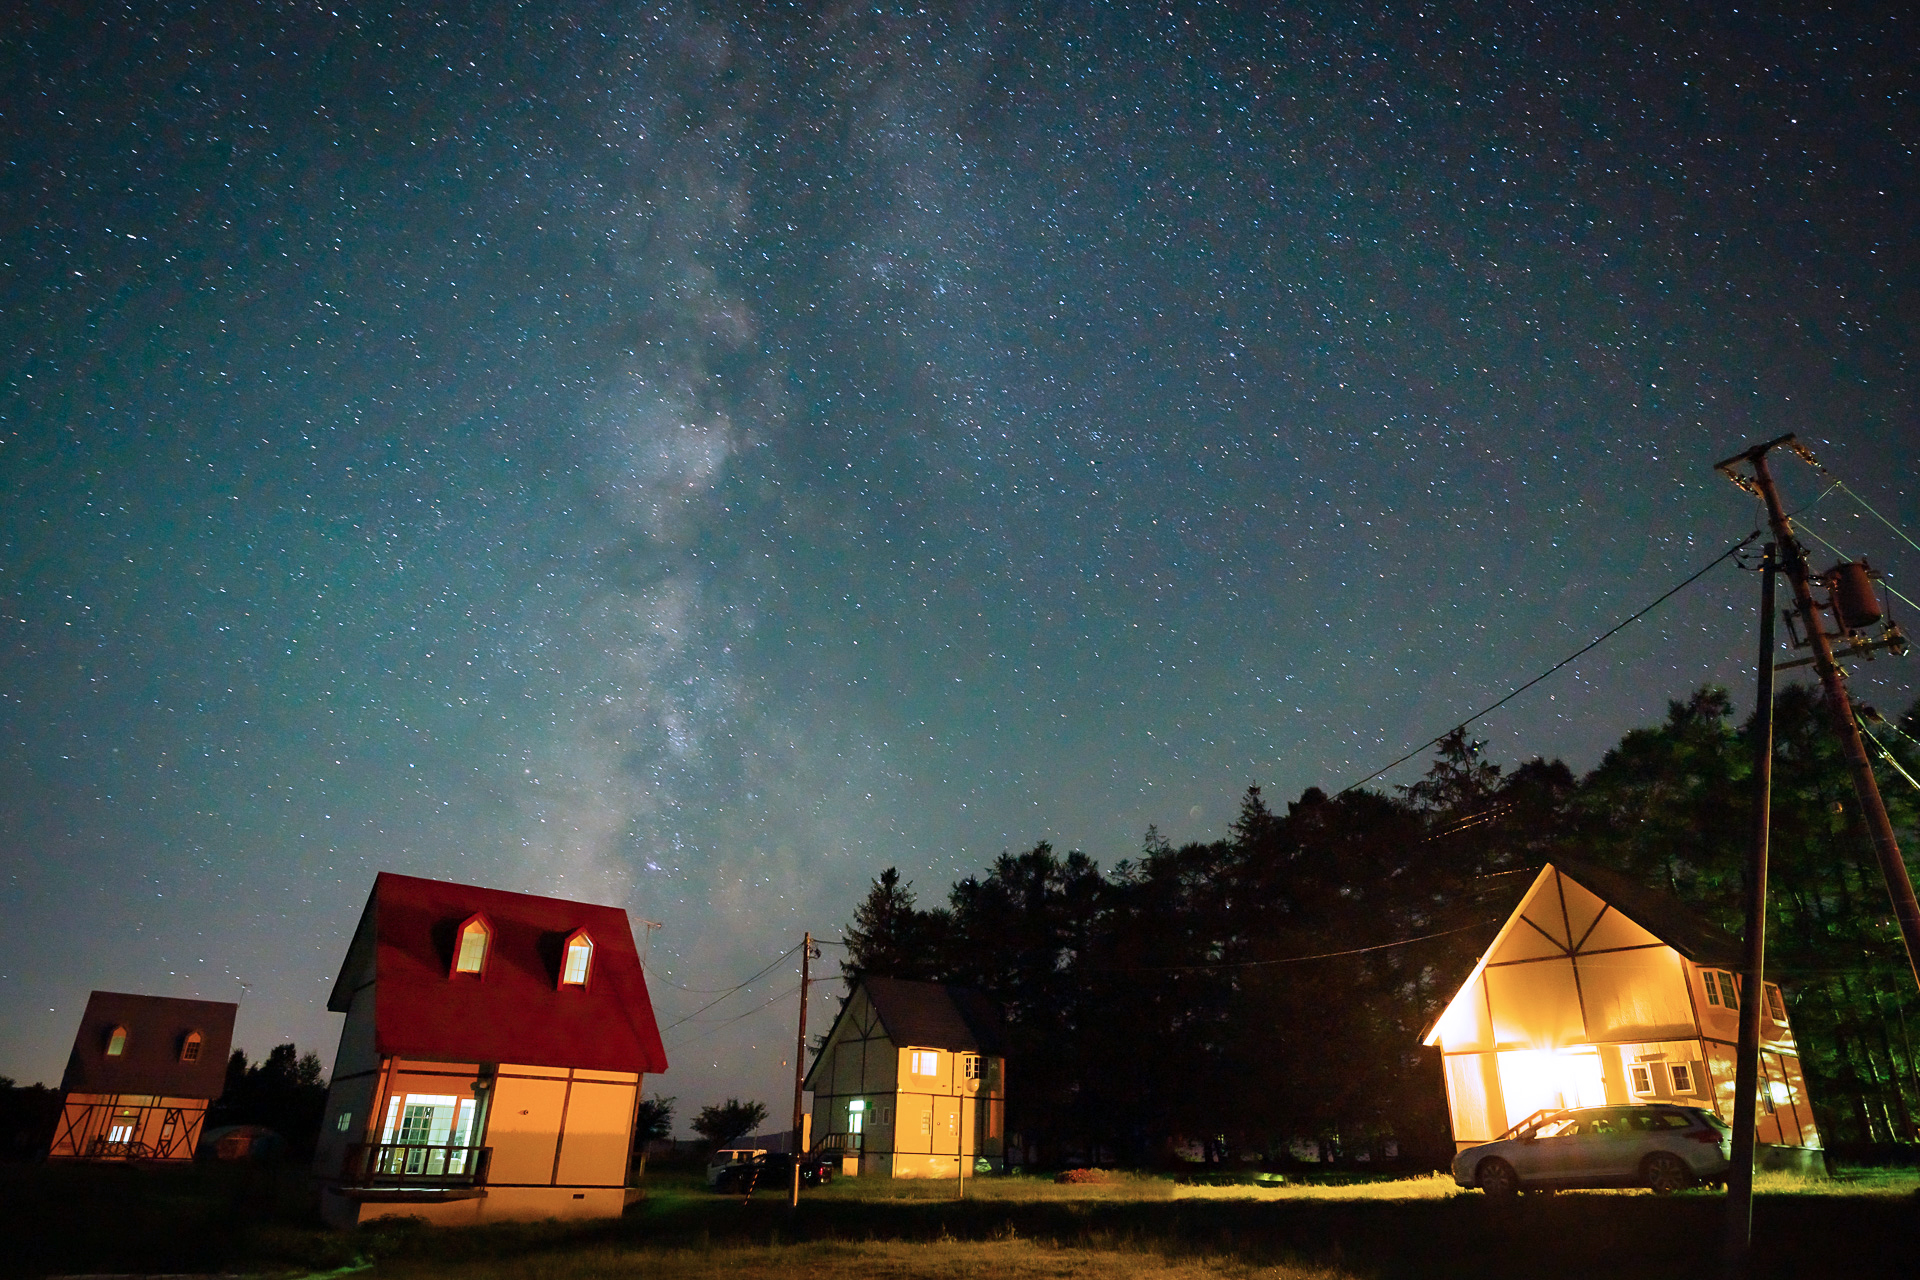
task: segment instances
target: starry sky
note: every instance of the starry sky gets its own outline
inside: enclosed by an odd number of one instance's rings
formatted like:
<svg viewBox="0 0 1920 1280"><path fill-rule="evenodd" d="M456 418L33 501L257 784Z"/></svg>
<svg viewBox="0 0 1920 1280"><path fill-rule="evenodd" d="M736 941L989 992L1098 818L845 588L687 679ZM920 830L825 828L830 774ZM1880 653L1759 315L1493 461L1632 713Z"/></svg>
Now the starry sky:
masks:
<svg viewBox="0 0 1920 1280"><path fill-rule="evenodd" d="M896 863L926 899L1003 851L1047 839L1110 863L1137 853L1150 823L1174 841L1219 837L1249 783L1278 800L1360 778L1583 645L1757 527L1754 504L1710 467L1753 441L1797 430L1857 495L1908 532L1919 529L1914 18L1900 6L1823 10L1571 6L951 4L192 5L151 1L14 13L0 60L0 1074L55 1082L90 988L243 1000L236 1041L256 1055L287 1039L331 1057L339 1020L322 1006L377 870L611 902L654 922L647 955L682 1114L733 1093L787 1106L794 965L675 1025L812 930L835 937L871 876ZM1559 754L1577 769L1705 681L1750 704L1755 580L1727 565L1477 728L1499 761ZM1920 599L1920 553L1795 460L1778 468L1810 531L1874 562ZM1861 669L1861 696L1902 711L1916 696L1911 662Z"/></svg>

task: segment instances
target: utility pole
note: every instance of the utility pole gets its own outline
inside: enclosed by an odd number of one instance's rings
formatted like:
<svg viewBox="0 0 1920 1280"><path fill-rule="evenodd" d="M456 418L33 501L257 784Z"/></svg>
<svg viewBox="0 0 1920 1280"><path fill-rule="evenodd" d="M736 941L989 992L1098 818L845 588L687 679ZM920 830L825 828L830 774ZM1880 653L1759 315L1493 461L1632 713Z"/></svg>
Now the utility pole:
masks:
<svg viewBox="0 0 1920 1280"><path fill-rule="evenodd" d="M804 1149L803 1085L806 1048L806 1033L810 976L810 961L816 953L811 933L806 932L802 949L802 975L794 1067L794 1081L792 1114L790 1207L797 1209L799 1201L801 1160L807 1154Z"/></svg>
<svg viewBox="0 0 1920 1280"><path fill-rule="evenodd" d="M1915 984L1920 987L1920 908L1855 719L1845 684L1846 673L1837 663L1814 596L1805 552L1795 537L1768 466L1767 454L1783 445L1811 464L1813 456L1789 434L1758 445L1714 465L1715 469L1764 501L1777 546L1781 569L1790 581L1795 611L1806 624L1806 644L1812 648L1812 663L1820 679L1859 803L1900 926ZM1852 648L1859 653L1883 646L1899 654L1907 647L1897 631L1891 629L1885 641L1867 642L1855 638ZM1734 470L1743 461L1753 469L1750 478ZM1747 999L1756 1001L1764 994L1755 990ZM1842 631L1850 629L1842 618Z"/></svg>
<svg viewBox="0 0 1920 1280"><path fill-rule="evenodd" d="M1751 1249L1752 1199L1757 1111L1759 1045L1764 997L1765 924L1770 832L1770 803L1773 750L1775 662L1776 544L1768 543L1763 556L1755 737L1754 820L1746 892L1745 947L1739 1017L1731 1162L1727 1180L1724 1258L1727 1275L1732 1279L1747 1275Z"/></svg>

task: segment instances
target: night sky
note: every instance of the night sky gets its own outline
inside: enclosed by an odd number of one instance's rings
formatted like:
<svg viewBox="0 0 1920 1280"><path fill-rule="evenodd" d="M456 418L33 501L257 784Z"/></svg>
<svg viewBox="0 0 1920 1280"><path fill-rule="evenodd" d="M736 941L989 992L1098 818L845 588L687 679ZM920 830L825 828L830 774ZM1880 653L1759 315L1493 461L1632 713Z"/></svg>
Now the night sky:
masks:
<svg viewBox="0 0 1920 1280"><path fill-rule="evenodd" d="M895 863L927 901L1001 851L1046 839L1109 863L1137 854L1149 823L1173 841L1220 837L1251 782L1276 802L1363 776L1576 649L1756 528L1755 504L1709 468L1753 441L1796 430L1855 492L1910 532L1920 530L1915 25L1903 6L1835 11L1317 6L1264 16L1252 6L499 4L410 9L143 3L15 8L0 50L0 1074L56 1083L89 988L243 1000L236 1040L256 1056L288 1039L332 1057L339 1020L322 1005L377 870L611 902L655 922L649 965L664 1028L813 930L836 936L872 875ZM1498 761L1559 754L1577 769L1705 681L1750 707L1756 579L1727 566L1478 727ZM791 964L666 1035L681 1112L738 1093L785 1113L795 980ZM1812 532L1873 561L1920 600L1920 553L1784 455L1777 469ZM1915 699L1915 660L1861 666L1855 688L1891 712Z"/></svg>

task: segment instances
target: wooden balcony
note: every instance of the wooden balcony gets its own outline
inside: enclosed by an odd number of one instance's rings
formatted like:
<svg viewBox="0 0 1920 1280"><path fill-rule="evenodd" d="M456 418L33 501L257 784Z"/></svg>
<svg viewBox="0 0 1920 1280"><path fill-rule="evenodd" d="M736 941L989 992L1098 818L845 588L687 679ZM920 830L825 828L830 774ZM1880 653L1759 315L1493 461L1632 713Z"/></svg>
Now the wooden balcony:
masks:
<svg viewBox="0 0 1920 1280"><path fill-rule="evenodd" d="M395 1144L356 1144L349 1147L343 1160L340 1181L357 1199L388 1198L378 1193L395 1192L406 1198L462 1198L483 1193L492 1148L483 1146Z"/></svg>

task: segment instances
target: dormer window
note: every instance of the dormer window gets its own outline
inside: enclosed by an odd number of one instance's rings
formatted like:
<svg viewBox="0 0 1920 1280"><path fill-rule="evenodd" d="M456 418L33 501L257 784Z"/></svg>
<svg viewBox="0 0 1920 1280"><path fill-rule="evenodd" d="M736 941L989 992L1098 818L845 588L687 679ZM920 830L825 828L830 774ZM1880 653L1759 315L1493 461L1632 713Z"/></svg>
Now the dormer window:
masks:
<svg viewBox="0 0 1920 1280"><path fill-rule="evenodd" d="M180 1052L180 1061L184 1063L196 1063L202 1053L203 1037L199 1031L190 1031L183 1039Z"/></svg>
<svg viewBox="0 0 1920 1280"><path fill-rule="evenodd" d="M113 1057L120 1057L124 1055L128 1037L127 1027L121 1026L115 1026L111 1031L106 1050L106 1056Z"/></svg>
<svg viewBox="0 0 1920 1280"><path fill-rule="evenodd" d="M491 936L491 928L483 917L477 914L462 923L457 935L453 968L453 973L480 976L483 972Z"/></svg>
<svg viewBox="0 0 1920 1280"><path fill-rule="evenodd" d="M562 986L586 987L590 973L593 945L587 933L582 929L572 934L564 943L560 980Z"/></svg>

